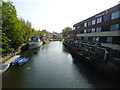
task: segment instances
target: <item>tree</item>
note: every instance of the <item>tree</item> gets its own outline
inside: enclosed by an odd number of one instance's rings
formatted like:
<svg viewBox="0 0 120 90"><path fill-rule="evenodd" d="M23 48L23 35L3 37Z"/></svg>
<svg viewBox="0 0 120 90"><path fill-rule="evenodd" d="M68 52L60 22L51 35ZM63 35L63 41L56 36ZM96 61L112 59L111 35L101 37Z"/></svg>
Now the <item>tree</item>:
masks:
<svg viewBox="0 0 120 90"><path fill-rule="evenodd" d="M63 37L67 37L68 33L68 31L72 31L72 28L71 27L67 27L62 30L62 35Z"/></svg>
<svg viewBox="0 0 120 90"><path fill-rule="evenodd" d="M12 41L13 45L13 48L16 48L21 45L24 41L23 37L24 33L24 31L21 27L21 23L18 19L17 17L17 13L14 4L13 6L11 1L5 2L3 0L2 5L2 19L3 21L2 26L2 30L4 34L5 32L5 35L8 39Z"/></svg>
<svg viewBox="0 0 120 90"><path fill-rule="evenodd" d="M17 17L17 12L14 5L13 5L11 1L6 1L8 2L3 1L2 4L2 36L3 34L2 39L2 45L3 49L2 51L0 47L0 49L2 52L11 51L14 49L12 48L16 49L20 46L32 36L36 33L35 29L33 28L32 27L32 23L27 20L26 22L24 19L20 18L19 20ZM1 25L1 22L0 24ZM0 28L1 30L1 27Z"/></svg>
<svg viewBox="0 0 120 90"><path fill-rule="evenodd" d="M36 32L34 28L32 28L32 26L31 22L27 21L29 20L26 21L22 18L19 19L22 24L21 25L22 29L23 27L24 32L24 36L23 37L26 42L30 37L31 37L36 34Z"/></svg>

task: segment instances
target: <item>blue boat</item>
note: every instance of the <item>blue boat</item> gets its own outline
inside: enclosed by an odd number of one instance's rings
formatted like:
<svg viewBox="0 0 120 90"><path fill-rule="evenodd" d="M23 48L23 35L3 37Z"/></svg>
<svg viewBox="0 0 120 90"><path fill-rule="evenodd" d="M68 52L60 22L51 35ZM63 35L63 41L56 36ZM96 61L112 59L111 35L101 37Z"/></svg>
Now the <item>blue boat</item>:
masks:
<svg viewBox="0 0 120 90"><path fill-rule="evenodd" d="M11 65L17 65L19 60L23 59L19 57L17 58L13 61L12 60Z"/></svg>
<svg viewBox="0 0 120 90"><path fill-rule="evenodd" d="M12 60L11 65L15 65L13 66L17 65L21 65L29 59L30 58L26 58L18 57L20 58L16 58L13 62Z"/></svg>
<svg viewBox="0 0 120 90"><path fill-rule="evenodd" d="M26 62L28 62L26 61L30 58L23 58L17 62L19 63L17 64L21 65Z"/></svg>

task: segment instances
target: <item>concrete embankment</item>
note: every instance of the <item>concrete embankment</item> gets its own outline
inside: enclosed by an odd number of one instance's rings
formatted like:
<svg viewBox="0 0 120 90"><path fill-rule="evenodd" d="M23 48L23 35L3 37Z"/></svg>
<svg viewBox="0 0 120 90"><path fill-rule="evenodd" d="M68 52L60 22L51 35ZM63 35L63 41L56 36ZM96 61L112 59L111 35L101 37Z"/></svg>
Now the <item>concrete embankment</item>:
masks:
<svg viewBox="0 0 120 90"><path fill-rule="evenodd" d="M18 50L14 53L10 53L5 56L2 57L1 55L0 59L0 63L4 63L7 62L8 64L9 60L11 60L9 61L16 59L14 58L20 56L20 52L21 53L27 50L28 48L28 44L23 44L22 46L18 48Z"/></svg>
<svg viewBox="0 0 120 90"><path fill-rule="evenodd" d="M20 57L20 55L16 55L14 56L5 62L3 63L5 64L9 64L14 60L19 57Z"/></svg>

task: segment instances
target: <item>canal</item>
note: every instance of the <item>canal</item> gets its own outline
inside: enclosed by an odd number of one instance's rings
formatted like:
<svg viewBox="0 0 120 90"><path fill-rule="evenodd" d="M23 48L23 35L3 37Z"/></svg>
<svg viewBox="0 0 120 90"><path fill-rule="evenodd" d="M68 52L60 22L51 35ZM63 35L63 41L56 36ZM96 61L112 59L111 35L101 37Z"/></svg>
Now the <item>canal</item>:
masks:
<svg viewBox="0 0 120 90"><path fill-rule="evenodd" d="M113 88L118 87L114 82L109 79L106 78L101 74L94 70L89 69L89 67L86 67L84 64L77 61L75 63L69 52L67 52L65 47L63 46L62 42L58 41L52 41L54 42L50 42L44 45L39 48L27 51L22 54L23 57L29 57L29 60L24 65L15 67L13 66L8 69L2 76L2 84L3 88ZM34 54L34 52L37 52L37 54Z"/></svg>

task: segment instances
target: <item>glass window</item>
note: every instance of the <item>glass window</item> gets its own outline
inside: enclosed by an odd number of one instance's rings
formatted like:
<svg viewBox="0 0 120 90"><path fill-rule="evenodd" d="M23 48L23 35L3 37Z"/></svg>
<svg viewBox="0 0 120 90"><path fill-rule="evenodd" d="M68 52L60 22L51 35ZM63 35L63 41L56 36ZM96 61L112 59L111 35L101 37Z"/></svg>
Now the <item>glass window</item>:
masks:
<svg viewBox="0 0 120 90"><path fill-rule="evenodd" d="M87 41L88 41L88 37L84 37L84 40Z"/></svg>
<svg viewBox="0 0 120 90"><path fill-rule="evenodd" d="M110 19L110 14L106 15L103 17L103 22L109 21Z"/></svg>
<svg viewBox="0 0 120 90"><path fill-rule="evenodd" d="M110 31L110 26L104 26L103 28L102 26L102 31Z"/></svg>
<svg viewBox="0 0 120 90"><path fill-rule="evenodd" d="M91 29L88 29L88 33L92 32L91 31Z"/></svg>
<svg viewBox="0 0 120 90"><path fill-rule="evenodd" d="M97 23L101 23L102 21L102 17L98 17L100 18L97 18Z"/></svg>
<svg viewBox="0 0 120 90"><path fill-rule="evenodd" d="M81 28L79 27L81 26L77 26L77 29Z"/></svg>
<svg viewBox="0 0 120 90"><path fill-rule="evenodd" d="M87 33L87 30L84 30L84 33Z"/></svg>
<svg viewBox="0 0 120 90"><path fill-rule="evenodd" d="M92 21L92 25L94 25L96 21L95 19L93 20Z"/></svg>
<svg viewBox="0 0 120 90"><path fill-rule="evenodd" d="M95 32L95 28L92 28L92 32Z"/></svg>
<svg viewBox="0 0 120 90"><path fill-rule="evenodd" d="M100 42L102 43L106 43L107 41L107 37L106 36L102 36L101 38L100 36Z"/></svg>
<svg viewBox="0 0 120 90"><path fill-rule="evenodd" d="M93 37L88 37L89 42L90 41L93 41Z"/></svg>
<svg viewBox="0 0 120 90"><path fill-rule="evenodd" d="M96 37L96 41L99 42L99 37Z"/></svg>
<svg viewBox="0 0 120 90"><path fill-rule="evenodd" d="M75 26L75 29L77 29L77 26Z"/></svg>
<svg viewBox="0 0 120 90"><path fill-rule="evenodd" d="M93 37L93 41L96 41L96 37Z"/></svg>
<svg viewBox="0 0 120 90"><path fill-rule="evenodd" d="M114 31L119 30L119 24L113 24L115 25L111 25L111 31Z"/></svg>
<svg viewBox="0 0 120 90"><path fill-rule="evenodd" d="M101 32L101 27L97 27L96 30L96 32Z"/></svg>
<svg viewBox="0 0 120 90"><path fill-rule="evenodd" d="M88 26L87 25L87 23L84 23L84 27Z"/></svg>
<svg viewBox="0 0 120 90"><path fill-rule="evenodd" d="M84 30L80 30L80 33L84 33Z"/></svg>
<svg viewBox="0 0 120 90"><path fill-rule="evenodd" d="M112 43L112 37L110 36L108 37L107 38L107 43Z"/></svg>
<svg viewBox="0 0 120 90"><path fill-rule="evenodd" d="M79 27L84 27L84 23L83 23L79 25L81 26Z"/></svg>
<svg viewBox="0 0 120 90"><path fill-rule="evenodd" d="M113 39L113 44L117 44L120 45L120 36L114 36Z"/></svg>
<svg viewBox="0 0 120 90"><path fill-rule="evenodd" d="M89 27L91 25L91 21L89 21L88 24Z"/></svg>
<svg viewBox="0 0 120 90"><path fill-rule="evenodd" d="M115 19L120 17L120 9L119 11L113 12L111 16L111 19Z"/></svg>
<svg viewBox="0 0 120 90"><path fill-rule="evenodd" d="M75 30L75 27L73 27L73 30Z"/></svg>

